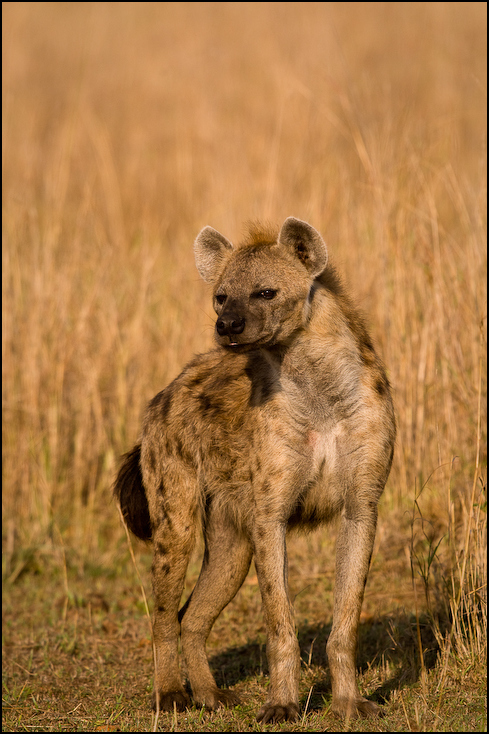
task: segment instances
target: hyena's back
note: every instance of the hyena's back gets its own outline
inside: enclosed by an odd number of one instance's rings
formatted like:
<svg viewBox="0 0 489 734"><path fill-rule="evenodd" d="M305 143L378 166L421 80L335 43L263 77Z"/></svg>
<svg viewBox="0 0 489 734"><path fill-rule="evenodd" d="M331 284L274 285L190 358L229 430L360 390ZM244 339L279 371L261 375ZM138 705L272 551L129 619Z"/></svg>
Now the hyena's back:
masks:
<svg viewBox="0 0 489 734"><path fill-rule="evenodd" d="M257 355L224 355L216 350L195 358L176 379L155 397L148 406L143 424L142 441L124 456L114 487L115 494L128 527L139 539L150 540L153 534L149 507L163 502L170 492L172 501L178 502L180 475L185 474L193 484L195 506L202 508L209 496L222 494L225 489L226 502L236 515L243 515L243 508L249 507L246 496L249 486L248 456L252 430L249 419L249 406L258 400L264 388L257 384L257 371L270 371L269 366ZM251 382L246 373L256 375ZM207 479L202 481L204 473Z"/></svg>
<svg viewBox="0 0 489 734"><path fill-rule="evenodd" d="M140 463L142 470L141 476L150 506L157 513L156 507L169 492L172 498L185 486L185 495L189 501L195 502L196 511L201 512L207 502L219 503L222 510L237 527L245 528L252 505L253 455L262 440L260 420L257 415L260 406L264 407L279 390L280 386L274 369L260 353L231 355L215 350L195 358L175 380L152 400L147 409L143 425Z"/></svg>

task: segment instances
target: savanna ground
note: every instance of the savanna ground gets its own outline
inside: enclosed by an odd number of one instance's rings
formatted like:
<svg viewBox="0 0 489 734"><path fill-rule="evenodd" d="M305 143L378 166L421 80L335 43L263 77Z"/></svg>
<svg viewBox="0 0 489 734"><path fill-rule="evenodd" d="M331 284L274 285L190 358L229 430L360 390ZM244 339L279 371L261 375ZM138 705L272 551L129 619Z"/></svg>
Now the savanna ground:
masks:
<svg viewBox="0 0 489 734"><path fill-rule="evenodd" d="M486 3L3 3L3 518L3 728L7 731L163 730L194 731L303 730L467 731L486 730L486 163ZM231 239L239 238L246 220L260 219L280 225L289 214L307 220L324 234L332 257L366 315L393 386L399 432L393 469L381 503L378 532L362 615L358 660L361 690L384 705L384 719L342 723L330 713L331 691L324 646L332 623L334 527L289 542L290 582L302 655L301 720L295 725L260 727L254 717L267 692L265 633L254 571L218 621L209 639L209 652L218 683L234 687L244 704L233 711L162 714L155 723L150 712L152 648L143 594L110 488L120 455L135 443L145 403L177 374L189 357L211 346L213 321L209 293L194 269L191 243L201 227L209 223ZM150 548L133 541L136 565L149 592ZM187 594L198 574L200 543L189 571Z"/></svg>

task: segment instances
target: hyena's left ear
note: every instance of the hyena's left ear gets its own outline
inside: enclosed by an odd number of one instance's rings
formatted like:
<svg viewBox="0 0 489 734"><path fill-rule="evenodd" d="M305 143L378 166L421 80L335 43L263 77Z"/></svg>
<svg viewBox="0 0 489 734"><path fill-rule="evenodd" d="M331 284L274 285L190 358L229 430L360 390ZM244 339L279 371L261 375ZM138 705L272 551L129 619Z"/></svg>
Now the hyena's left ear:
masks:
<svg viewBox="0 0 489 734"><path fill-rule="evenodd" d="M194 243L194 255L197 269L203 280L208 283L214 283L221 271L224 263L233 250L233 245L221 234L210 226L206 226L199 233Z"/></svg>
<svg viewBox="0 0 489 734"><path fill-rule="evenodd" d="M311 276L315 277L321 273L326 266L328 258L327 248L325 243L320 234L309 224L293 217L288 217L283 224L278 237L278 243L290 251L299 259L306 268Z"/></svg>

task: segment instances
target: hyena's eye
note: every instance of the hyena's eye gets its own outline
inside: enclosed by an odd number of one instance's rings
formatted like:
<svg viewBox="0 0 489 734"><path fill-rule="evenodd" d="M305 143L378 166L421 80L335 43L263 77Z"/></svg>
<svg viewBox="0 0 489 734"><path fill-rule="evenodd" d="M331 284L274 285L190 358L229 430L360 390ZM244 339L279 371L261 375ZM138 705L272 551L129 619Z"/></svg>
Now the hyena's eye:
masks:
<svg viewBox="0 0 489 734"><path fill-rule="evenodd" d="M219 305L223 305L225 302L227 298L228 297L224 294L217 294L215 297L217 302Z"/></svg>
<svg viewBox="0 0 489 734"><path fill-rule="evenodd" d="M258 297L264 299L269 300L273 299L276 295L278 291L271 289L265 289L256 294Z"/></svg>

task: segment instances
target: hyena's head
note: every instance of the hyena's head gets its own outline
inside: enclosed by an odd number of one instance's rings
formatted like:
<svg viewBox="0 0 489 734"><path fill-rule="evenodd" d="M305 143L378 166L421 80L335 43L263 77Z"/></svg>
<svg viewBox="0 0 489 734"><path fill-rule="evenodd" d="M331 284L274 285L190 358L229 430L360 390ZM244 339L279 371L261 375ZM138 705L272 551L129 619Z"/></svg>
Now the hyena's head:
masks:
<svg viewBox="0 0 489 734"><path fill-rule="evenodd" d="M229 349L241 351L259 346L268 347L284 343L307 323L314 280L325 268L327 261L327 249L322 237L313 227L302 221L289 216L277 236L256 227L252 229L248 240L235 248L223 235L210 227L204 227L197 237L194 246L196 264L202 278L213 285L214 307L217 314L215 333L218 344Z"/></svg>

